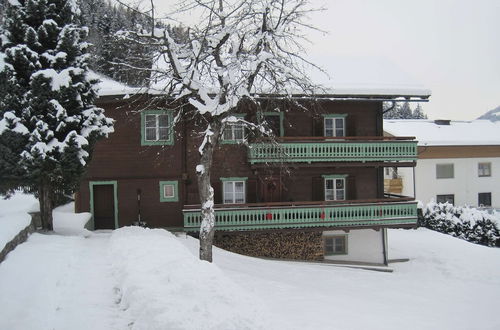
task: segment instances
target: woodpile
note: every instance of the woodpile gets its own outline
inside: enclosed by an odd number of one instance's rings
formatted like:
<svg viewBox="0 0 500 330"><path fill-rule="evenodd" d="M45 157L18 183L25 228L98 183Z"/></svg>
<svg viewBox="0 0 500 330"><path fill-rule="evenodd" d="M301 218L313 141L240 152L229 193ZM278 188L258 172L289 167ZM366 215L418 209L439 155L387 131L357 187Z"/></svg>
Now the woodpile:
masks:
<svg viewBox="0 0 500 330"><path fill-rule="evenodd" d="M250 256L285 259L306 260L323 260L322 232L302 232L298 231L296 232L237 233L217 233L215 238L214 245L223 249L233 252Z"/></svg>

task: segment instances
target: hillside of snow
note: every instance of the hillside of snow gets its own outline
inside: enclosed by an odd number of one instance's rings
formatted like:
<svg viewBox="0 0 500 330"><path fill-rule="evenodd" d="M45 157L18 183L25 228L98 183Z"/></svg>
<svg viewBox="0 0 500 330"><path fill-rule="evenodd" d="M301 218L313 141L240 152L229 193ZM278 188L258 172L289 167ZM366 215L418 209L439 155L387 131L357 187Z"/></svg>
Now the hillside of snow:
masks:
<svg viewBox="0 0 500 330"><path fill-rule="evenodd" d="M243 256L215 248L213 265L197 259L198 240L190 237L176 237L166 231L129 227L109 232L96 233L88 238L35 234L12 252L0 266L0 329L318 329L500 329L500 320L497 316L500 287L500 249L481 246L425 229L411 230L389 230L390 258L410 258L409 262L391 264L392 273L349 268L328 264L266 260Z"/></svg>
<svg viewBox="0 0 500 330"><path fill-rule="evenodd" d="M492 121L500 121L500 106L498 106L498 107L487 112L479 117L477 118L480 119L486 119Z"/></svg>

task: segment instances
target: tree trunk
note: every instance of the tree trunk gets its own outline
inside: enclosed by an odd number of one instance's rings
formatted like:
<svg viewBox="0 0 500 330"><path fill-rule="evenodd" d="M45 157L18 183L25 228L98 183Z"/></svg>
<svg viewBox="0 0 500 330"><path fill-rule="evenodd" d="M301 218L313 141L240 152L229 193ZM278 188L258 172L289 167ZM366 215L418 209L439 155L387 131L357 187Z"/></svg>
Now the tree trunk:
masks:
<svg viewBox="0 0 500 330"><path fill-rule="evenodd" d="M206 135L202 149L200 164L202 168L197 168L198 188L200 197L202 220L200 230L200 254L199 256L201 260L212 262L212 245L215 231L214 190L211 185L210 174L212 163L212 158L214 149L218 142L221 125L220 123L212 123L211 128L210 128L214 135Z"/></svg>
<svg viewBox="0 0 500 330"><path fill-rule="evenodd" d="M53 224L52 213L54 205L53 200L53 196L51 187L48 183L44 182L40 184L38 193L39 193L40 214L42 226L43 229L48 230L53 230Z"/></svg>

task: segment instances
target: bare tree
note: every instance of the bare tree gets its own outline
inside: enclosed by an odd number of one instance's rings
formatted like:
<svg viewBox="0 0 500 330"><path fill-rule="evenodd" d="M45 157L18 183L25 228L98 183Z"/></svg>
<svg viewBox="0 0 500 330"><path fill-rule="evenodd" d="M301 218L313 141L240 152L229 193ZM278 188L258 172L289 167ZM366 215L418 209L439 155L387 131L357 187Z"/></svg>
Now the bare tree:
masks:
<svg viewBox="0 0 500 330"><path fill-rule="evenodd" d="M127 34L128 37L159 48L152 70L150 88L157 88L172 101L184 100L191 106L178 108L174 122L195 120L203 137L199 150L200 160L196 169L203 221L200 230L200 259L212 262L212 245L215 221L214 202L214 191L210 183L213 153L227 124L237 122L253 129L265 132L264 126L242 120L233 115L240 105L246 101L258 104L259 98L271 95L275 97L290 98L292 94L312 95L316 89L308 77L307 72L314 65L305 60L303 44L307 42L303 31L314 28L307 23L307 15L313 11L306 0L192 0L182 1L171 18L192 11L200 12L200 20L190 28L188 41L180 42L165 29L154 29L146 34L139 35Z"/></svg>

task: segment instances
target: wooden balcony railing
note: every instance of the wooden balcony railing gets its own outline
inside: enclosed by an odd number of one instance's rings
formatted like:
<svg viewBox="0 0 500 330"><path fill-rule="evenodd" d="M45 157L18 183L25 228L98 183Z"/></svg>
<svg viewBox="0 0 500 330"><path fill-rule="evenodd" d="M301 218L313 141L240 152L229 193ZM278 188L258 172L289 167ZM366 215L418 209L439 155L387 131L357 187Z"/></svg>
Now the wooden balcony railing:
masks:
<svg viewBox="0 0 500 330"><path fill-rule="evenodd" d="M271 162L325 162L372 161L384 162L393 161L416 161L417 157L417 141L413 141L413 137L334 137L330 138L320 137L288 137L279 139L275 142L261 141L249 144L248 159L251 164Z"/></svg>
<svg viewBox="0 0 500 330"><path fill-rule="evenodd" d="M318 227L326 228L343 227L417 225L417 203L406 198L390 199L383 199L360 201L314 202L275 203L219 205L215 206L216 220L215 226L216 230L235 231L277 229L294 229ZM198 231L201 223L201 214L199 206L188 206L183 210L184 222L185 231Z"/></svg>

